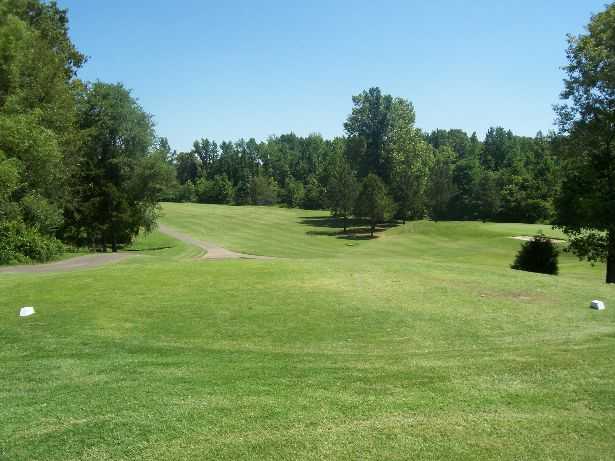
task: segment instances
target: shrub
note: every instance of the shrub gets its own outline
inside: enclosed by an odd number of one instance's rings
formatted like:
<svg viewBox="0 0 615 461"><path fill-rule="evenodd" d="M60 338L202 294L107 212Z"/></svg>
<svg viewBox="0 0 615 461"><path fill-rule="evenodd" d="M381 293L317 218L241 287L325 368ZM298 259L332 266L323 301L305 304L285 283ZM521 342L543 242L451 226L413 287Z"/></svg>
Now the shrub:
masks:
<svg viewBox="0 0 615 461"><path fill-rule="evenodd" d="M43 235L33 228L28 227L20 222L5 222L0 224L0 264L26 263L31 261L46 262L57 257L63 252L64 248L63 243L53 237Z"/></svg>
<svg viewBox="0 0 615 461"><path fill-rule="evenodd" d="M511 266L512 269L554 275L558 275L558 257L559 253L550 239L541 234L533 236L533 239L524 243L518 253L514 262Z"/></svg>

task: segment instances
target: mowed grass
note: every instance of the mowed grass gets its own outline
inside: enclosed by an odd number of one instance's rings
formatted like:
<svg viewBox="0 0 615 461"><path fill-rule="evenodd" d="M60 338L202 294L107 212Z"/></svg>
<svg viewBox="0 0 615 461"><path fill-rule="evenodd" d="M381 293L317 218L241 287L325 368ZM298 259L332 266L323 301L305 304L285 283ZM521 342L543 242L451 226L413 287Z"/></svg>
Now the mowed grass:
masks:
<svg viewBox="0 0 615 461"><path fill-rule="evenodd" d="M547 226L503 224L415 222L382 231L377 239L344 238L325 212L274 208L165 204L163 222L194 236L241 252L277 256L277 260L195 260L200 251L156 232L133 245L137 256L118 264L70 273L0 274L0 422L0 459L169 459L611 459L615 450L615 288L603 284L603 266L592 267L564 254L559 277L513 271L508 267L521 243L508 237L531 234L542 228L547 235L559 236ZM34 304L38 314L25 320L17 317L18 308ZM605 299L607 311L595 312L587 307L591 298Z"/></svg>

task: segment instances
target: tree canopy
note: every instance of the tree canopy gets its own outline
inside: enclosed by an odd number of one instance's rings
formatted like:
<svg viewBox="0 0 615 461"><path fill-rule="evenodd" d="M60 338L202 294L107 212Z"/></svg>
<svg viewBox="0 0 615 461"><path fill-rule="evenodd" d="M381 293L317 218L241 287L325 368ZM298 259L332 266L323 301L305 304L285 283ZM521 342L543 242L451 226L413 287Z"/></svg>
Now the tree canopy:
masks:
<svg viewBox="0 0 615 461"><path fill-rule="evenodd" d="M566 76L562 98L566 101L556 108L561 132L566 135L563 150L564 164L561 192L556 202L557 212L555 223L570 236L570 249L580 257L595 261L605 261L607 265L606 283L615 283L615 4L611 4L606 10L593 16L585 34L568 37Z"/></svg>
<svg viewBox="0 0 615 461"><path fill-rule="evenodd" d="M48 260L63 250L61 240L78 244L108 241L116 251L118 244L129 242L142 228L151 228L156 218L155 205L164 187L158 178L168 178L173 168L167 159L155 153L153 126L149 117L121 85L84 84L75 75L86 59L71 41L68 32L68 13L54 2L34 0L0 0L0 236L0 263Z"/></svg>
<svg viewBox="0 0 615 461"><path fill-rule="evenodd" d="M86 60L68 35L68 13L51 0L0 0L0 263L53 258L65 243L115 250L131 241L140 232L155 227L159 200L245 205L281 205L325 210L342 219L345 233L351 215L368 220L372 234L376 226L389 219L479 220L554 223L570 235L570 249L585 259L607 262L607 281L615 283L615 5L592 17L586 33L570 37L563 102L557 109L560 132L520 136L501 126L490 127L483 138L459 129L438 129L426 133L415 127L416 113L411 101L373 87L352 96L343 136L328 140L316 133L301 137L292 132L264 139L215 140L200 136L186 152L174 152L166 138L157 137L151 118L122 84L81 82L76 73Z"/></svg>

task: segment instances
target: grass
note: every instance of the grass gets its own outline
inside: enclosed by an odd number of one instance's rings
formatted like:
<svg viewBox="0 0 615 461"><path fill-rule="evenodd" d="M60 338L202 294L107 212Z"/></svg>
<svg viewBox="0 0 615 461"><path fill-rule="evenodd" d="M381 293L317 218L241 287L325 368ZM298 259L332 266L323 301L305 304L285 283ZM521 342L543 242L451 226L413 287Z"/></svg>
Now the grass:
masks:
<svg viewBox="0 0 615 461"><path fill-rule="evenodd" d="M534 234L539 228L557 237L546 225L415 222L381 231L377 239L344 238L324 212L273 208L165 204L163 222L190 234L247 253L277 256L276 260L209 261L195 258L201 251L154 232L133 245L141 256L113 265L70 273L0 274L0 364L0 460L143 459L610 459L615 449L615 366L615 287L603 285L603 266L592 267L564 254L558 278L508 269L521 243L508 237ZM25 320L17 317L18 307L34 304L38 314ZM595 312L587 307L591 298L605 299L607 311Z"/></svg>

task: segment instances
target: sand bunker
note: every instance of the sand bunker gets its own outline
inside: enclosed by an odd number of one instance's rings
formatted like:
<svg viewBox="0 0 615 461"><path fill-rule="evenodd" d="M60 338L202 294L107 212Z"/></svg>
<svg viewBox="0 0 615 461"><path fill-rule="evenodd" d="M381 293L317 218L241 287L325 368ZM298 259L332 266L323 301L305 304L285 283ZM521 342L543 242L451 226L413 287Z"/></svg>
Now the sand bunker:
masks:
<svg viewBox="0 0 615 461"><path fill-rule="evenodd" d="M509 238L511 238L517 240L526 241L530 241L534 239L534 237L532 236L513 236ZM557 244L566 243L566 241L565 240L557 239L550 238L549 240L553 243Z"/></svg>

